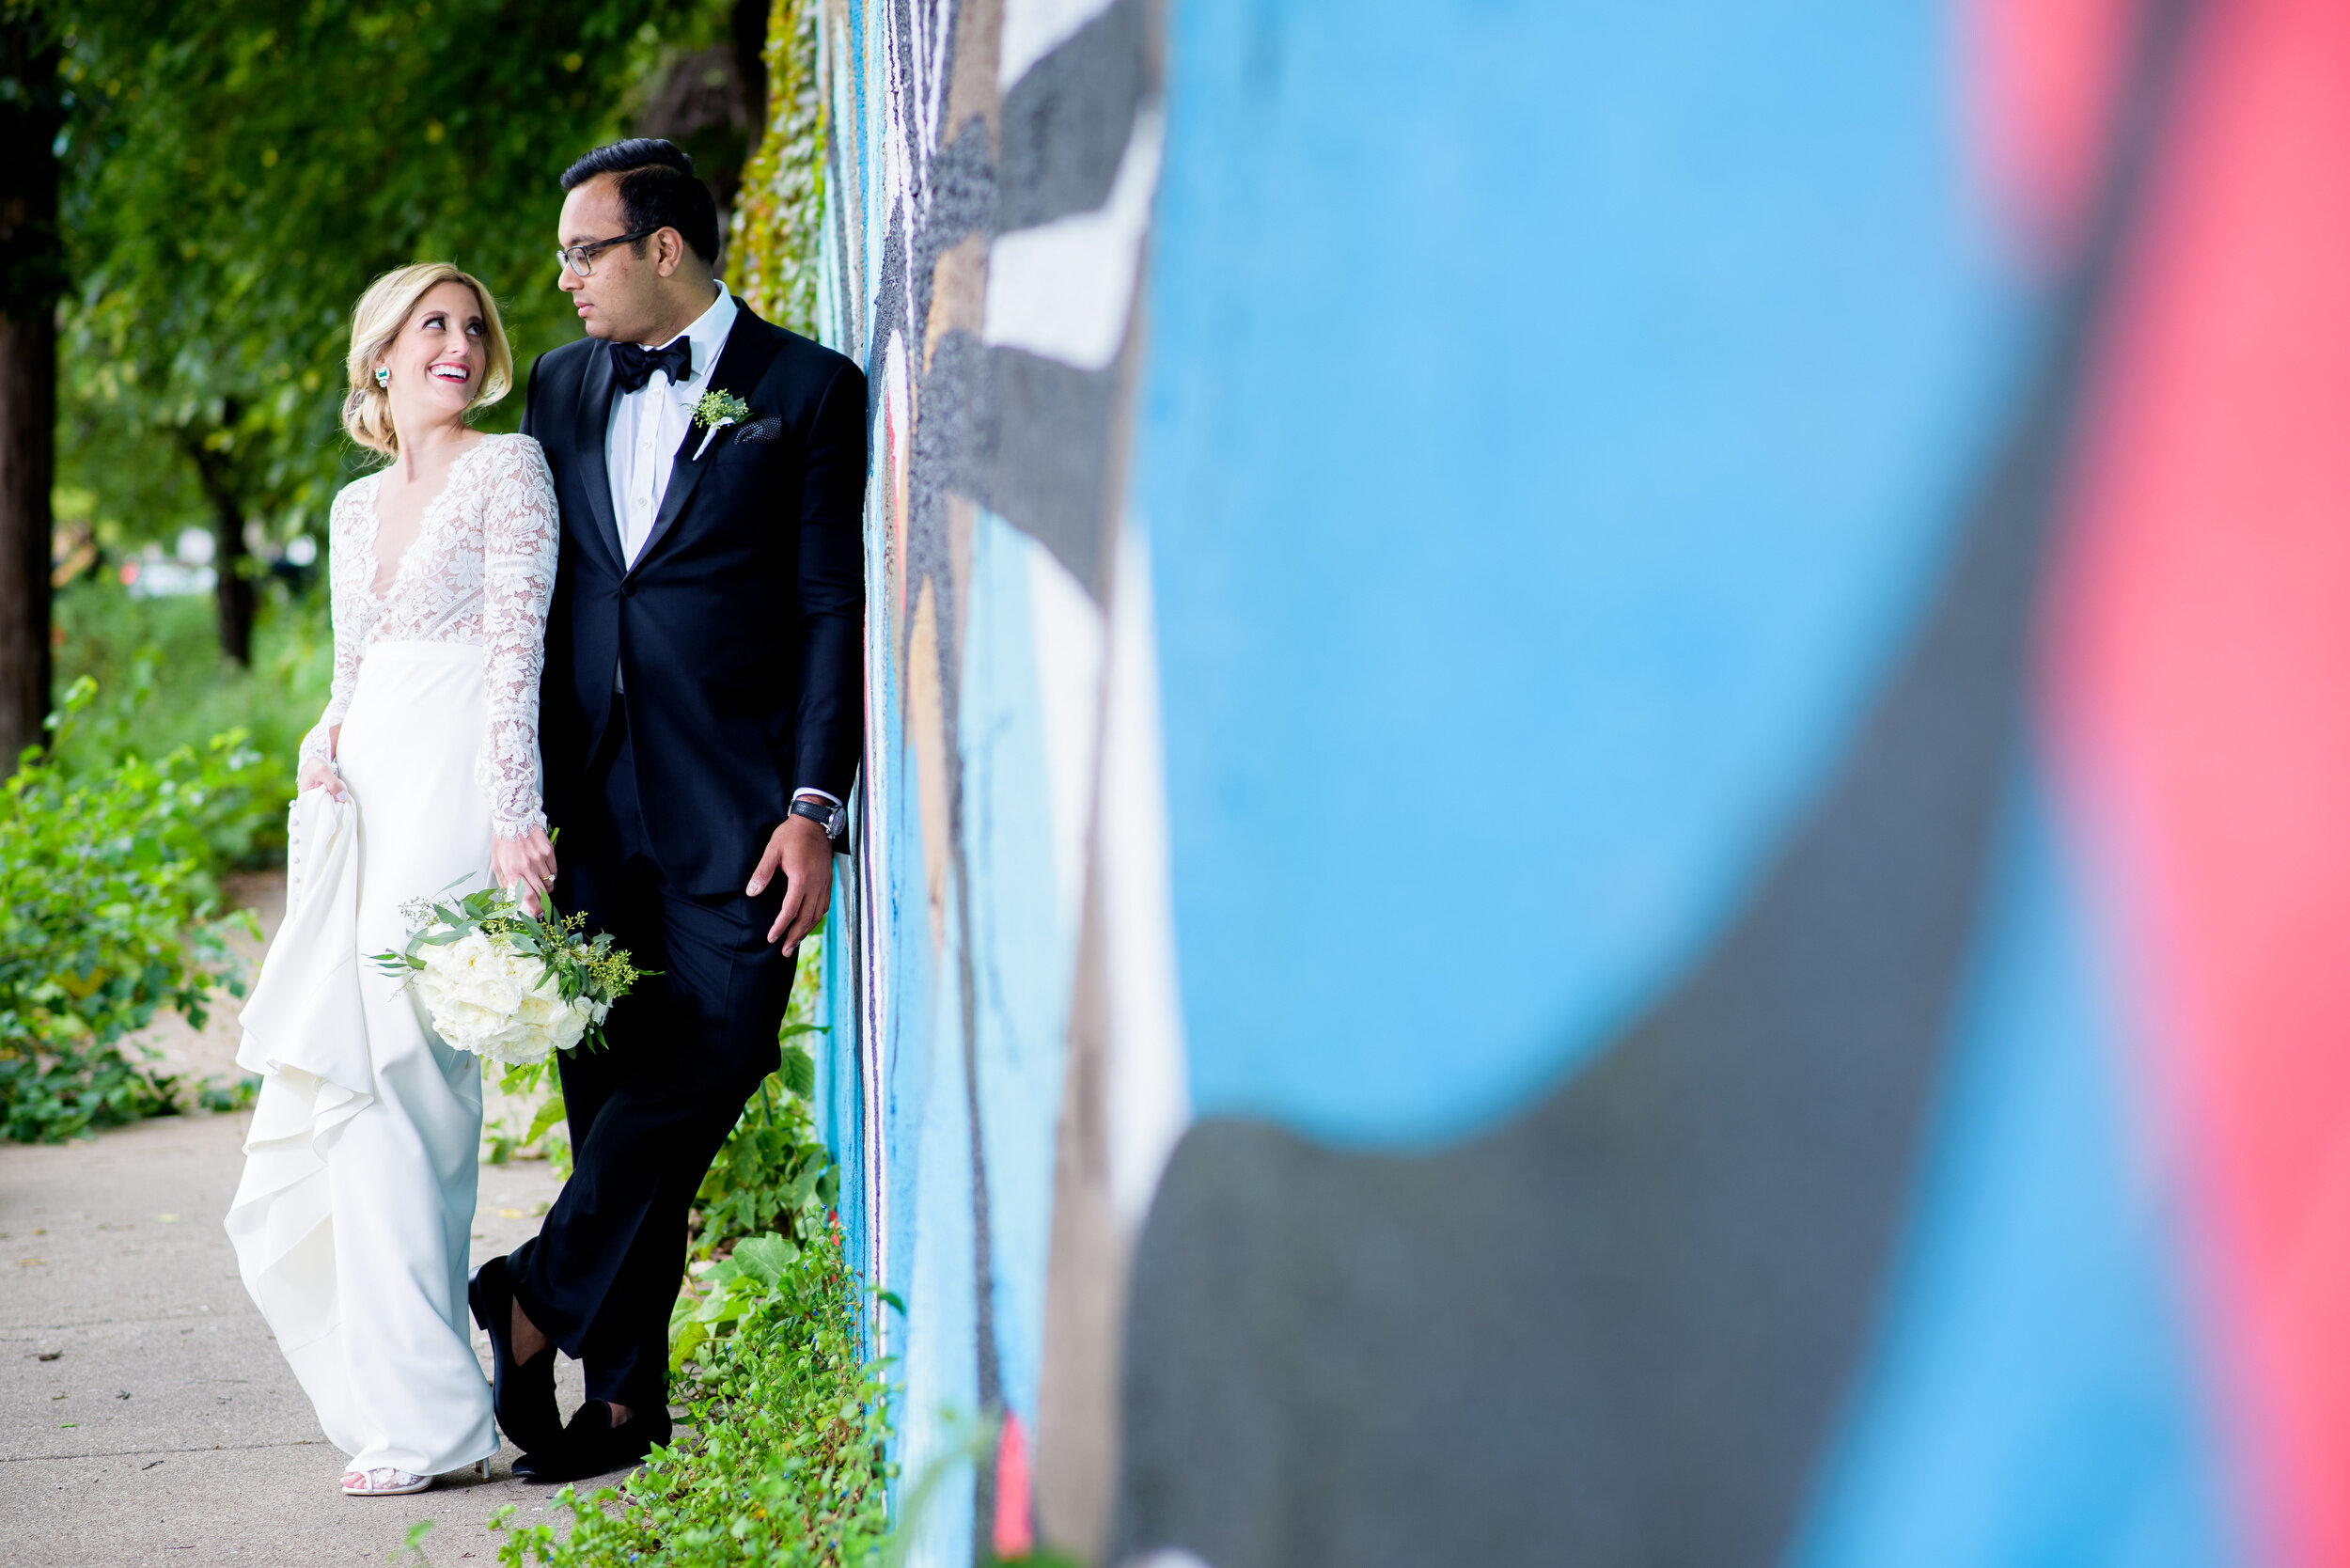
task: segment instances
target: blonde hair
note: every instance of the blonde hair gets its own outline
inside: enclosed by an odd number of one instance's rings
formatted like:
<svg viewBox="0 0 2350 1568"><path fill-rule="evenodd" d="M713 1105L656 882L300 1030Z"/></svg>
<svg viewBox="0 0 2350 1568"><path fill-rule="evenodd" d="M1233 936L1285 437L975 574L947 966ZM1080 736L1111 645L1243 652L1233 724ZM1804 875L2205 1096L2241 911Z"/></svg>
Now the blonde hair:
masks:
<svg viewBox="0 0 2350 1568"><path fill-rule="evenodd" d="M477 279L449 262L419 262L395 269L373 281L352 310L351 340L347 362L349 387L343 412L343 426L353 441L389 458L397 455L399 443L391 416L389 392L375 380L376 362L390 350L423 295L444 282L459 282L476 294L485 321L488 361L480 391L466 412L497 402L511 387L512 355L493 294Z"/></svg>

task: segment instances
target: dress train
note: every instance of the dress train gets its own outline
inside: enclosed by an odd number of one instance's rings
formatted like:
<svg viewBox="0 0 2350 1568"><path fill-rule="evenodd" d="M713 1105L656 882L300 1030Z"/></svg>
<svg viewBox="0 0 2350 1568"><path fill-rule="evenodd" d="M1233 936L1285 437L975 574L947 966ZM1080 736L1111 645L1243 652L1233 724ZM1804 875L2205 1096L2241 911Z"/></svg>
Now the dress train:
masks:
<svg viewBox="0 0 2350 1568"><path fill-rule="evenodd" d="M360 1471L388 1466L428 1477L471 1466L497 1450L489 1388L471 1344L465 1289L477 1190L481 1094L478 1058L450 1049L430 1028L413 989L379 970L365 956L405 945L404 902L479 887L489 875L493 817L476 775L487 713L481 648L462 643L383 642L368 649L342 729L337 757L349 803L314 789L296 800L290 815L288 912L246 1009L238 1065L263 1077L245 1147L248 1162L226 1222L245 1284L316 1408L325 1434Z"/></svg>

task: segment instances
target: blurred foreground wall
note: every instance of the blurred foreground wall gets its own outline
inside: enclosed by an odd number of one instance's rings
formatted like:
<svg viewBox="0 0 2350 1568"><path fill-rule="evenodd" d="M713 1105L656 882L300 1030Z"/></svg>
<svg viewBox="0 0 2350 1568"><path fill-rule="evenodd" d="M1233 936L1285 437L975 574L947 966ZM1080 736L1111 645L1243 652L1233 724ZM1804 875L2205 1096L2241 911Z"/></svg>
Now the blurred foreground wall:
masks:
<svg viewBox="0 0 2350 1568"><path fill-rule="evenodd" d="M856 1174L843 1205L902 1375L905 1485L935 1471L919 1555L942 1564L1047 1543L1118 1561L1179 1547L1215 1568L1462 1564L2350 1564L2350 8L2324 0L1673 0L1403 6L1374 0L807 0L808 65L823 124L816 318L872 375L870 750L836 958L855 982L825 1063L833 1136ZM948 1468L994 1412L1003 1439L973 1470Z"/></svg>

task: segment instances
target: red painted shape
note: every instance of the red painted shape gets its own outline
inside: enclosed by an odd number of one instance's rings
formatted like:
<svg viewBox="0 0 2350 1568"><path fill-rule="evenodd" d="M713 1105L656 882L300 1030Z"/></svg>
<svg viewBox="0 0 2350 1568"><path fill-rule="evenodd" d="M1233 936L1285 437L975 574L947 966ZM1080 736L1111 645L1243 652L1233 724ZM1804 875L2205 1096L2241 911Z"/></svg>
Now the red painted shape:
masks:
<svg viewBox="0 0 2350 1568"><path fill-rule="evenodd" d="M994 1555L1000 1560L1010 1561L1028 1557L1034 1549L1030 1466L1024 1426L1015 1413L1005 1413L997 1444L993 1531Z"/></svg>
<svg viewBox="0 0 2350 1568"><path fill-rule="evenodd" d="M2139 1012L2133 1030L2192 1195L2199 1284L2229 1428L2246 1460L2260 1544L2273 1561L2350 1566L2350 7L2340 0L2241 0L2211 6L2197 36L2160 179L2100 371L2075 536L2052 625L2054 725L2076 822L2098 851Z"/></svg>
<svg viewBox="0 0 2350 1568"><path fill-rule="evenodd" d="M2098 169L2111 102L2137 0L1962 0L1962 14L1968 37L1975 139L1995 188L2034 256L2058 263L2069 255Z"/></svg>

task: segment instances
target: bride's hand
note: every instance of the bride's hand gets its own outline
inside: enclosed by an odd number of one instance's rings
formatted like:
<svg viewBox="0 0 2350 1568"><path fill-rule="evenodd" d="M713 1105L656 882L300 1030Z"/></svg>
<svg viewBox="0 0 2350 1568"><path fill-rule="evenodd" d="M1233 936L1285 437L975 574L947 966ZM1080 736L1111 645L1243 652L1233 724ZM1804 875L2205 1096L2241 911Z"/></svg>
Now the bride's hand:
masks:
<svg viewBox="0 0 2350 1568"><path fill-rule="evenodd" d="M297 780L297 793L306 792L314 788L324 788L337 802L349 799L345 787L331 762L321 759L314 759L300 769Z"/></svg>
<svg viewBox="0 0 2350 1568"><path fill-rule="evenodd" d="M543 829L534 828L528 835L519 838L498 838L494 842L493 870L496 885L502 888L522 886L524 909L535 917L542 912L542 899L556 879L556 861L550 839Z"/></svg>

